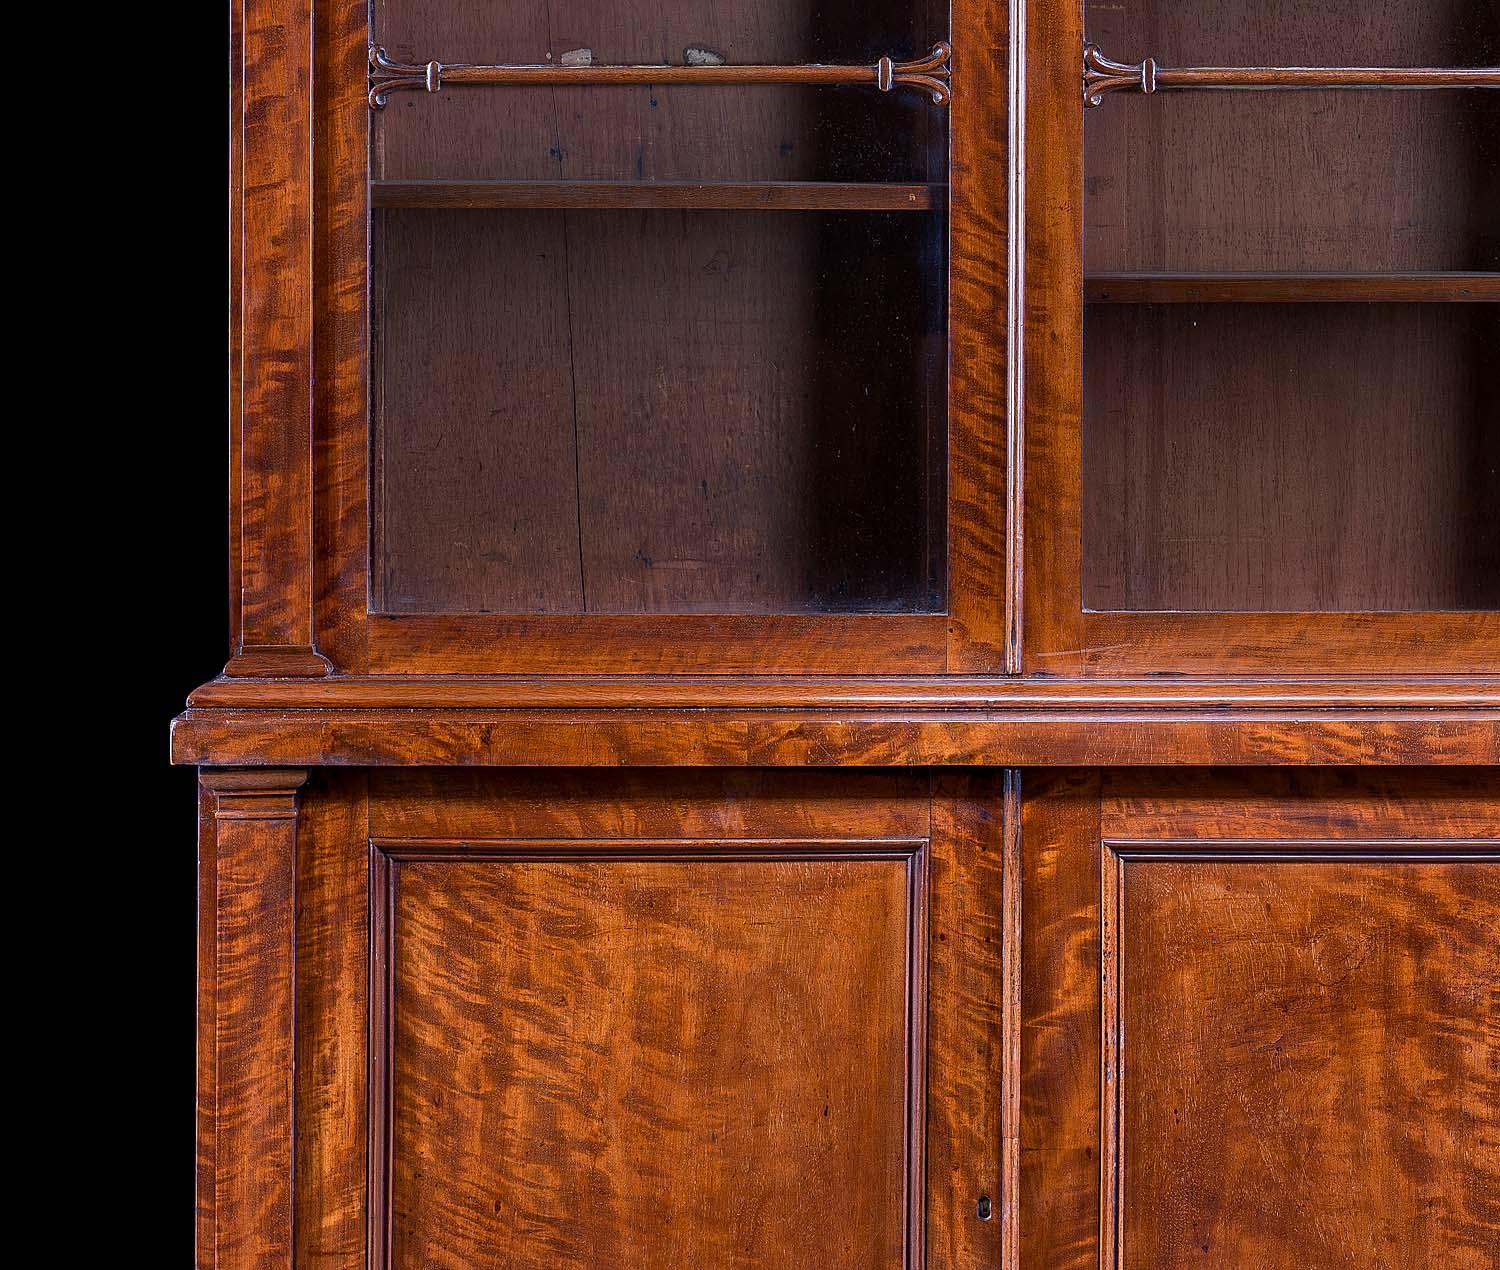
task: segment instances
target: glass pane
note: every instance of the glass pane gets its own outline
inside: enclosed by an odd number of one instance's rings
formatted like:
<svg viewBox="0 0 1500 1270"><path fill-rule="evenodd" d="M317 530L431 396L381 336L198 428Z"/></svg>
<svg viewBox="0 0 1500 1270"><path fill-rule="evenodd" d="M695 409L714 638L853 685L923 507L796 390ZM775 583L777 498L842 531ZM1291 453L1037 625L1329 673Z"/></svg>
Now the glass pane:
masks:
<svg viewBox="0 0 1500 1270"><path fill-rule="evenodd" d="M1169 304L1089 306L1086 314L1084 597L1092 610L1348 611L1493 609L1500 603L1500 306L1472 304Z"/></svg>
<svg viewBox="0 0 1500 1270"><path fill-rule="evenodd" d="M654 85L641 87L459 89L397 95L377 118L372 170L375 179L447 179L944 181L948 114L914 91L882 93L860 87ZM593 64L683 64L691 56L741 64L873 63L880 57L919 58L948 36L947 6L919 0L826 4L813 0L574 0L498 5L491 0L375 0L375 37L393 58L402 62L557 63L586 55Z"/></svg>
<svg viewBox="0 0 1500 1270"><path fill-rule="evenodd" d="M1500 356L1500 92L1493 88L1200 90L1171 84L1152 92L1112 91L1085 112L1083 602L1093 610L1288 611L1476 610L1500 607L1500 410L1494 371ZM1486 0L1345 0L1317 5L1271 0L1228 6L1213 0L1152 0L1128 6L1087 3L1088 38L1113 62L1179 67L1491 67L1500 61L1500 10Z"/></svg>
<svg viewBox="0 0 1500 1270"><path fill-rule="evenodd" d="M372 599L377 610L398 613L939 613L945 606L947 110L924 93L862 85L569 85L460 87L392 93L373 130L373 386ZM727 64L866 63L924 53L946 36L946 7L710 3L497 5L479 0L378 0L375 37L394 61L547 64L587 48L593 66L685 62L686 50L707 50Z"/></svg>
<svg viewBox="0 0 1500 1270"><path fill-rule="evenodd" d="M1085 112L1086 210L1085 261L1088 272L1352 272L1500 270L1500 91L1482 89L1417 91L1163 91L1150 95L1119 91ZM1385 0L1310 4L1273 0L1227 6L1218 0L1152 1L1139 5L1088 4L1088 37L1116 61L1133 62L1150 55L1162 66L1493 66L1500 63L1500 7L1487 0Z"/></svg>

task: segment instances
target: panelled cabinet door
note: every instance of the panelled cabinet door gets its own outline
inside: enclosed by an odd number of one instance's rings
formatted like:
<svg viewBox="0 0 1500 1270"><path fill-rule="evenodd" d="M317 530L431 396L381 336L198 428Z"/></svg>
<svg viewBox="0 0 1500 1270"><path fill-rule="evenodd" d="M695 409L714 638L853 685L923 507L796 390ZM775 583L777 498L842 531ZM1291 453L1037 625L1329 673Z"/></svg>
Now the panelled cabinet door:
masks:
<svg viewBox="0 0 1500 1270"><path fill-rule="evenodd" d="M372 773L367 806L359 778L335 778L309 796L300 882L299 1264L391 1267L847 1267L851 1270L993 1267L999 1257L1000 817L993 781L852 773L826 776L401 773Z"/></svg>
<svg viewBox="0 0 1500 1270"><path fill-rule="evenodd" d="M1492 368L1500 354L1500 34L1491 0L1336 0L1330 3L1072 0L1032 5L1026 86L1028 222L1026 667L1055 674L1484 672L1500 659L1500 403Z"/></svg>
<svg viewBox="0 0 1500 1270"><path fill-rule="evenodd" d="M1171 1270L1180 1266L1489 1268L1500 1248L1500 988L1495 954L1500 918L1500 801L1492 774L1228 773L1138 772L1029 775L1024 793L1020 1264L1028 1270Z"/></svg>
<svg viewBox="0 0 1500 1270"><path fill-rule="evenodd" d="M964 671L1002 666L1004 621L1003 318L1005 263L1003 153L1003 15L987 4L896 0L859 6L637 0L510 7L471 0L382 0L324 31L330 76L318 82L329 186L321 203L328 295L352 307L324 325L334 434L323 460L336 583L322 593L321 631L335 665L377 673Z"/></svg>

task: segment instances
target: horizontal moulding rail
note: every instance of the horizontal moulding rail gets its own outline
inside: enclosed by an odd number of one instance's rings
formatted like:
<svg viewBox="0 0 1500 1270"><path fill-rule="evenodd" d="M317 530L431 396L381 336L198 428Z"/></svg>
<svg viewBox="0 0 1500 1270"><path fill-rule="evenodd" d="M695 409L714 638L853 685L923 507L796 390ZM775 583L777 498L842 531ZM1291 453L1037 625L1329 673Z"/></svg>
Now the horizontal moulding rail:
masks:
<svg viewBox="0 0 1500 1270"><path fill-rule="evenodd" d="M1096 44L1087 44L1083 56L1083 93L1086 106L1099 106L1106 94L1118 91L1152 94L1169 89L1265 90L1290 89L1400 89L1500 88L1500 67L1443 68L1421 67L1164 67L1149 57L1136 64L1119 63L1105 56Z"/></svg>
<svg viewBox="0 0 1500 1270"><path fill-rule="evenodd" d="M706 53L704 62L678 65L517 64L511 65L452 64L435 61L405 64L390 59L383 48L372 46L369 51L370 77L369 101L373 110L384 108L389 92L407 90L437 93L449 86L539 86L680 85L712 86L743 85L870 85L886 93L903 87L928 93L934 105L945 105L951 100L951 46L940 41L926 57L900 63L887 55L870 64L735 65L721 62Z"/></svg>

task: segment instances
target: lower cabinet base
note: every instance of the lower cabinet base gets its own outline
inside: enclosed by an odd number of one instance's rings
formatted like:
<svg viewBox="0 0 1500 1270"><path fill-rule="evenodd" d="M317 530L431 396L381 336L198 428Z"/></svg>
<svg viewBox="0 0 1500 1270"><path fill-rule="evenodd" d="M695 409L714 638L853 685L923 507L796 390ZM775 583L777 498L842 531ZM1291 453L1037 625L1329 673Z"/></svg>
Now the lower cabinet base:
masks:
<svg viewBox="0 0 1500 1270"><path fill-rule="evenodd" d="M1414 772L380 771L205 772L200 1020L199 1266L208 1267L996 1267L1493 1265L1499 1238L1500 1038L1493 950L1500 913L1500 801L1481 775Z"/></svg>

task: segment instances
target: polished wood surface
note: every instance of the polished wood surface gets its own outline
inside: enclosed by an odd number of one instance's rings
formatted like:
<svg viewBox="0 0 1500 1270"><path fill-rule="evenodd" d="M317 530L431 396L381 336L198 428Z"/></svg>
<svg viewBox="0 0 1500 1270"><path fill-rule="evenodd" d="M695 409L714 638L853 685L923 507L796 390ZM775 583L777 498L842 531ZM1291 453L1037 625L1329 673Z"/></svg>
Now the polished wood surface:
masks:
<svg viewBox="0 0 1500 1270"><path fill-rule="evenodd" d="M1500 1047L1500 1021L1494 1007L1493 931L1500 914L1500 840L1404 839L1193 842L1106 844L1114 912L1107 911L1103 964L1114 969L1106 985L1107 1073L1117 1100L1104 1145L1119 1173L1105 1220L1123 1266L1171 1267L1224 1263L1489 1266L1500 1239L1496 1208L1481 1197L1500 1188L1500 1079L1493 1060ZM1266 1185L1224 1185L1254 1172Z"/></svg>
<svg viewBox="0 0 1500 1270"><path fill-rule="evenodd" d="M200 945L198 989L200 1038L199 1097L205 1137L200 1141L198 1258L218 1270L268 1270L293 1267L294 1039L296 1009L294 967L298 793L308 773L264 767L253 771L206 771L200 779L213 822L201 877L203 907L212 913L213 929Z"/></svg>
<svg viewBox="0 0 1500 1270"><path fill-rule="evenodd" d="M914 846L868 840L850 848L790 841L666 843L631 839L592 844L531 840L521 844L383 844L389 875L390 997L376 1008L375 1029L391 1025L389 1222L388 1266L794 1265L865 1266L921 1265L904 1251L915 1214L906 1212L910 1094L923 1079L907 1062L923 1046L908 1035L907 1010L925 1016L925 983L908 1006L915 882L925 869Z"/></svg>
<svg viewBox="0 0 1500 1270"><path fill-rule="evenodd" d="M814 1265L940 1270L1127 1270L1179 1266L1489 1266L1500 1237L1493 931L1500 918L1500 540L1493 526L1499 92L1122 93L1085 110L1084 43L1172 67L1492 66L1500 20L1477 0L1329 5L878 0L860 7L721 0L496 6L487 0L240 0L231 12L231 661L173 724L172 761L200 766L196 1264L201 1270ZM873 84L576 83L573 69L703 60L754 66L861 65ZM371 111L370 44L429 88L426 57L545 69L548 82L397 92ZM950 103L878 87L940 38L952 43Z"/></svg>
<svg viewBox="0 0 1500 1270"><path fill-rule="evenodd" d="M1494 270L1496 241L1483 208L1499 168L1482 121L1500 96L1478 89L1430 125L1442 145L1397 147L1388 139L1412 134L1416 124L1386 117L1392 99L1432 102L1444 94L1346 94L1319 116L1319 129L1376 139L1383 162L1447 164L1454 175L1425 178L1368 164L1348 173L1313 161L1268 161L1263 147L1305 145L1308 94L1254 95L1224 118L1228 94L1178 99L1193 109L1162 114L1173 103L1120 99L1116 116L1059 106L1076 77L1067 52L1083 40L1083 14L1066 5L1040 4L1028 27L1025 181L1027 198L1024 584L1021 663L1029 673L1090 676L1350 673L1482 672L1500 656L1493 596L1489 382L1478 371L1495 339L1492 306L1422 305L1426 318L1387 309L1392 351L1331 373L1347 343L1325 343L1299 398L1293 370L1270 376L1264 318L1218 302L1186 316L1183 306L1092 305L1085 325L1079 281L1084 265L1100 274L1379 270L1412 287L1432 287L1431 269ZM1346 33L1325 9L1227 24L1212 5L1123 11L1103 5L1086 10L1090 30L1152 36L1164 59L1204 60L1184 49L1212 44L1233 61L1235 42L1260 42L1269 60L1294 47L1313 64ZM1334 436L1346 406L1399 361L1397 379L1356 425L1402 433L1404 389L1454 372L1439 434L1453 438L1340 497L1337 485L1386 442ZM1463 487L1441 567L1400 557L1426 537L1413 526L1336 533L1339 554L1391 543L1378 561L1344 562L1340 579L1317 580L1329 557L1328 515L1402 518L1406 489L1455 480ZM1375 21L1390 63L1452 45L1468 11L1458 0L1435 10L1402 8ZM1354 299L1339 281L1307 276L1295 284L1302 300ZM1214 364L1170 370L1168 363L1195 340ZM1425 321L1472 331L1433 342L1410 337ZM1216 381L1203 410L1185 408L1200 370ZM1130 418L1150 419L1136 440L1162 447L1150 458L1131 448ZM1269 338L1285 340L1298 322L1321 330L1322 302ZM1153 540L1138 559L1151 581L1134 571L1122 542ZM1492 28L1479 21L1473 57L1494 45ZM1178 165L1177 185L1151 175L1157 160ZM1231 325L1246 328L1210 352L1202 344ZM1289 433L1242 449L1239 442L1284 425ZM1276 556L1309 529L1293 566ZM1424 201L1401 211L1379 188ZM1182 408L1195 426L1155 428ZM1139 121L1141 156L1130 150L1131 120ZM1210 446L1214 428L1240 428ZM1360 162L1346 146L1335 165ZM1215 451L1201 466L1183 457ZM1338 112L1359 109L1358 127Z"/></svg>
<svg viewBox="0 0 1500 1270"><path fill-rule="evenodd" d="M334 680L320 686L207 684L174 726L173 753L178 762L297 761L344 765L670 764L675 765L924 765L1136 764L1170 760L1189 765L1492 763L1500 759L1500 709L1493 681L1460 678L1402 685L1371 682L1012 682L990 680L732 681L673 678L653 680Z"/></svg>
<svg viewBox="0 0 1500 1270"><path fill-rule="evenodd" d="M1001 791L998 777L888 773L490 773L393 771L322 776L303 798L297 887L297 1265L401 1265L804 1264L971 1267L995 1265L1001 1234L997 1205L982 1218L980 1199L1000 1196L1000 1108L988 1092L1001 1081ZM366 1214L365 1177L378 1201Z"/></svg>
<svg viewBox="0 0 1500 1270"><path fill-rule="evenodd" d="M312 12L302 0L234 4L234 34L241 56L235 60L232 93L239 110L230 150L234 243L231 260L231 405L237 417L232 421L231 543L238 586L231 603L234 649L226 674L322 676L331 666L315 649L311 577L314 559L311 445L313 418L312 156L310 141L312 49Z"/></svg>
<svg viewBox="0 0 1500 1270"><path fill-rule="evenodd" d="M369 840L369 781L365 772L321 771L303 801L298 829L298 903L295 958L297 989L296 1050L296 1142L294 1214L295 1265L328 1270L369 1270L363 1259L367 1226L368 1071L366 1064L370 875L368 852L352 848Z"/></svg>
<svg viewBox="0 0 1500 1270"><path fill-rule="evenodd" d="M1500 813L1492 774L1142 772L1039 774L1027 778L1024 832L1023 1158L1020 1265L1071 1266L1490 1264L1500 1225L1485 1197L1500 1179L1495 1120L1497 1096L1490 932L1500 914Z"/></svg>

